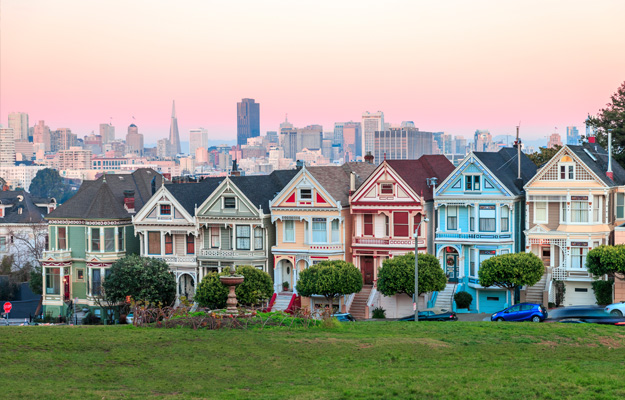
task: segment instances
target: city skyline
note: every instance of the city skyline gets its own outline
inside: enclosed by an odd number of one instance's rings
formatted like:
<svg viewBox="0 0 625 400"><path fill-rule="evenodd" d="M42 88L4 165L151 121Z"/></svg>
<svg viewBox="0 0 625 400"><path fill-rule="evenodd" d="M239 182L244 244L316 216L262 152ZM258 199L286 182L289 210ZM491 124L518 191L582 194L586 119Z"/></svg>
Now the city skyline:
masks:
<svg viewBox="0 0 625 400"><path fill-rule="evenodd" d="M182 141L187 141L190 129L205 127L211 140L236 140L236 114L233 104L249 97L262 104L260 133L277 130L286 113L296 127L319 124L329 133L337 121L359 121L364 112L382 111L386 122L397 124L410 119L420 130L469 137L477 130L486 129L495 135L512 134L521 120L521 134L528 139L548 138L556 126L563 137L569 125L583 130L585 115L597 113L624 79L625 53L610 50L625 47L625 28L618 19L625 13L624 2L526 2L522 5L483 1L436 4L396 2L382 8L366 2L315 2L314 6L274 2L225 4L190 2L173 10L167 2L153 2L146 8L142 4L112 1L103 3L29 1L2 3L0 121L5 127L9 112L28 112L31 126L43 119L52 129L69 128L80 137L99 130L99 124L111 122L120 133L134 122L149 144L168 136L172 98L178 103L177 112ZM296 69L285 59L303 59ZM115 29L99 29L104 22Z"/></svg>

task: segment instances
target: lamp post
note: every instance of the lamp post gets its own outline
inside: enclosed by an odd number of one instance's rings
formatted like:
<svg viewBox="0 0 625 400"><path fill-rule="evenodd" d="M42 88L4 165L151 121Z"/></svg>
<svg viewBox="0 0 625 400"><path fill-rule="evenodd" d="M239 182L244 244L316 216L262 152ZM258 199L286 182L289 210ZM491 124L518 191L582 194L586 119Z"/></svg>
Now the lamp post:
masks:
<svg viewBox="0 0 625 400"><path fill-rule="evenodd" d="M415 281L414 300L415 322L418 322L418 298L419 294L418 289L418 232L422 222L429 222L429 219L427 217L420 221L415 230L414 236L415 240Z"/></svg>

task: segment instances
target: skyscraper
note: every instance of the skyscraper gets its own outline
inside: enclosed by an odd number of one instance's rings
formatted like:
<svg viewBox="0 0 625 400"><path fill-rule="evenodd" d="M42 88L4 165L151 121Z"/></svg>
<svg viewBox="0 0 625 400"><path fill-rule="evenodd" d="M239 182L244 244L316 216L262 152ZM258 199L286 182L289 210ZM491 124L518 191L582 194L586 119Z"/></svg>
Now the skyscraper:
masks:
<svg viewBox="0 0 625 400"><path fill-rule="evenodd" d="M27 113L19 112L11 112L8 117L8 127L13 129L14 137L15 140L28 140L29 117Z"/></svg>
<svg viewBox="0 0 625 400"><path fill-rule="evenodd" d="M204 149L208 148L208 131L203 128L197 128L189 130L189 154L194 155L197 148L204 148Z"/></svg>
<svg viewBox="0 0 625 400"><path fill-rule="evenodd" d="M362 148L362 141L361 124L353 122L348 122L343 124L342 131L342 145L344 153L350 153L349 161L355 161L358 156L362 156L361 152Z"/></svg>
<svg viewBox="0 0 625 400"><path fill-rule="evenodd" d="M374 159L376 163L381 163L384 159L393 160L417 159L423 155L433 154L434 144L433 133L420 131L417 128L407 127L405 128L391 128L385 131L375 131L374 136Z"/></svg>
<svg viewBox="0 0 625 400"><path fill-rule="evenodd" d="M494 151L493 148L492 136L488 130L476 130L474 137L474 151L479 152L483 152Z"/></svg>
<svg viewBox="0 0 625 400"><path fill-rule="evenodd" d="M552 148L556 146L562 146L561 137L557 132L552 134L551 133L547 146L548 148Z"/></svg>
<svg viewBox="0 0 625 400"><path fill-rule="evenodd" d="M177 120L175 113L175 101L173 101L172 108L172 113L170 127L170 133L169 138L170 146L170 150L172 154L170 155L175 155L181 153L181 150L179 134Z"/></svg>
<svg viewBox="0 0 625 400"><path fill-rule="evenodd" d="M260 118L259 103L256 103L254 99L243 98L242 101L237 103L237 145L239 146L247 144L247 139L251 137L256 137L260 136Z"/></svg>
<svg viewBox="0 0 625 400"><path fill-rule="evenodd" d="M570 145L578 145L580 141L580 137L579 132L577 127L573 126L566 127L567 131L567 144Z"/></svg>
<svg viewBox="0 0 625 400"><path fill-rule="evenodd" d="M115 139L115 128L111 124L101 123L99 126L100 135L102 138L102 142L103 144L107 144L113 142Z"/></svg>
<svg viewBox="0 0 625 400"><path fill-rule="evenodd" d="M371 113L367 112L363 113L362 118L362 150L361 154L365 155L369 152L374 153L375 131L385 131L384 116L383 112L379 111L376 113Z"/></svg>
<svg viewBox="0 0 625 400"><path fill-rule="evenodd" d="M132 153L136 154L141 155L143 154L144 142L143 134L138 133L138 128L135 124L131 124L128 128L128 133L126 136L126 153Z"/></svg>
<svg viewBox="0 0 625 400"><path fill-rule="evenodd" d="M15 164L16 157L14 132L12 128L4 128L0 127L0 166L14 166Z"/></svg>
<svg viewBox="0 0 625 400"><path fill-rule="evenodd" d="M45 152L51 152L51 136L50 129L42 119L34 126L33 135L33 142L36 144L40 144L43 148Z"/></svg>

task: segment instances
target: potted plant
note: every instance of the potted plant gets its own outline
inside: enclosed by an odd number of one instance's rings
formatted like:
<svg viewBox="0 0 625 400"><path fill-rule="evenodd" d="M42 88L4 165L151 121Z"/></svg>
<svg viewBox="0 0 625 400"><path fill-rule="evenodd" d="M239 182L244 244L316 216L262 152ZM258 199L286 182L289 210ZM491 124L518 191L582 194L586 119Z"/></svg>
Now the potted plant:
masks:
<svg viewBox="0 0 625 400"><path fill-rule="evenodd" d="M282 283L283 292L284 291L288 291L289 289L289 282L286 281Z"/></svg>
<svg viewBox="0 0 625 400"><path fill-rule="evenodd" d="M473 299L471 295L468 292L464 291L460 291L456 293L455 292L454 299L457 308L456 312L468 312Z"/></svg>

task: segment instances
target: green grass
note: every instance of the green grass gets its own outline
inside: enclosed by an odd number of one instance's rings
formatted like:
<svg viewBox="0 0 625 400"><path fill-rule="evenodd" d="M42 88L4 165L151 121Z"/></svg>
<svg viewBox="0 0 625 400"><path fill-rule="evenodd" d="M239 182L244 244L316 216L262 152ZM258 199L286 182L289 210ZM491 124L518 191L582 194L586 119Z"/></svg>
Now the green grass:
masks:
<svg viewBox="0 0 625 400"><path fill-rule="evenodd" d="M564 324L457 322L435 323L372 322L343 324L339 327L289 330L279 328L260 331L194 331L186 329L156 329L127 326L107 327L0 327L0 398L14 399L211 398L242 399L304 399L475 398L550 399L573 398L600 399L625 398L625 330L616 327Z"/></svg>

